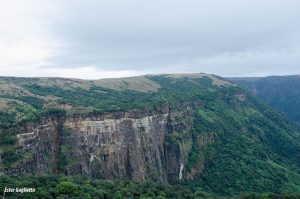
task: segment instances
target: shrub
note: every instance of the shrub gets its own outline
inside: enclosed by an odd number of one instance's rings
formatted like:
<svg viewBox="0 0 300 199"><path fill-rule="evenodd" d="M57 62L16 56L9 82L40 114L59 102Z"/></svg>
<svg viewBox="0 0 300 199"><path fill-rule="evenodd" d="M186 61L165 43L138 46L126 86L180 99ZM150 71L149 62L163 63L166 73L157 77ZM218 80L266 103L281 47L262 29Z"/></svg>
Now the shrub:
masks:
<svg viewBox="0 0 300 199"><path fill-rule="evenodd" d="M1 156L2 162L4 165L9 166L13 163L20 159L20 155L14 151L11 150L9 151L4 152Z"/></svg>
<svg viewBox="0 0 300 199"><path fill-rule="evenodd" d="M17 140L15 136L13 135L5 135L5 136L0 138L0 144L3 145L13 145L15 144Z"/></svg>

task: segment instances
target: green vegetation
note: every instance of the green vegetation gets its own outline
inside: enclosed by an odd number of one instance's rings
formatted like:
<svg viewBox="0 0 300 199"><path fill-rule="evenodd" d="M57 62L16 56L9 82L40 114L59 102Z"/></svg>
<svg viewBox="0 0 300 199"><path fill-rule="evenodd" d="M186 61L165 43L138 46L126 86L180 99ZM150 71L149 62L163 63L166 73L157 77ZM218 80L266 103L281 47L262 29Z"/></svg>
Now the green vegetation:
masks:
<svg viewBox="0 0 300 199"><path fill-rule="evenodd" d="M0 128L4 129L8 128L12 126L12 124L15 124L16 122L16 113L12 113L0 111Z"/></svg>
<svg viewBox="0 0 300 199"><path fill-rule="evenodd" d="M167 75L145 76L146 81L151 83L152 92L142 92L130 89L126 89L126 85L136 88L141 88L145 87L126 82L121 83L122 89L114 85L104 87L91 81L88 87L81 85L81 81L59 80L59 84L49 80L50 84L33 79L23 80L5 78L1 80L13 83L25 90L22 94L0 96L15 100L9 103L11 110L7 111L0 111L0 131L5 132L17 125L21 125L25 122L38 122L42 117L49 116L63 117L74 114L87 114L94 115L106 112L116 112L136 109L147 111L159 111L163 108L169 108L170 112L180 112L182 107L190 107L193 115L191 119L193 126L188 135L184 134L179 129L176 133L167 135L167 144L179 146L187 136L192 136L192 145L184 171L184 175L190 175L194 179L182 182L182 186L171 186L162 184L146 183L140 184L124 180L109 181L97 180L79 176L75 177L50 176L46 177L14 177L0 176L1 186L31 186L39 188L36 194L13 195L7 196L13 198L138 198L213 198L217 196L208 193L239 198L298 198L300 191L300 127L280 114L275 112L249 95L240 87L222 83L223 79L213 76L214 78L204 76L200 78L192 78L188 76L173 77ZM17 163L23 157L17 152L16 139L13 135L1 136L0 143L2 166L6 168ZM73 149L66 147L62 147L58 171L72 166L75 160L68 158ZM296 193L290 195L281 193ZM108 79L104 84L109 85ZM272 192L272 194L263 194L267 192ZM64 81L69 85L65 87ZM274 90L274 96L278 94ZM79 87L70 86L74 84Z"/></svg>
<svg viewBox="0 0 300 199"><path fill-rule="evenodd" d="M5 187L9 187L13 188L20 187L32 187L36 189L36 193L6 193L6 198L12 198L16 199L19 198L26 199L43 198L47 199L56 198L65 199L63 198L82 199L80 198L89 199L118 199L116 198L125 199L135 199L133 198L142 199L158 198L161 199L170 198L179 199L184 198L189 199L196 198L194 192L187 187L179 186L171 186L163 184L147 183L137 183L132 181L120 180L111 181L97 180L82 176L58 176L38 177L34 176L14 177L0 176L0 189L1 195ZM200 193L205 196L210 195L202 192Z"/></svg>
<svg viewBox="0 0 300 199"><path fill-rule="evenodd" d="M133 90L117 90L93 85L86 89L79 87L75 89L68 89L54 85L48 86L45 84L39 84L37 80L31 79L26 80L30 83L19 81L16 79L3 79L10 83L14 82L24 89L33 96L13 95L5 95L0 97L18 100L18 102L12 102L9 104L13 110L9 112L0 112L0 127L7 128L29 121L37 121L42 117L46 115L53 114L65 115L66 114L100 114L106 112L126 111L134 109L145 109L158 110L162 107L167 106L171 106L175 107L180 104L188 102L199 101L199 99L208 100L215 96L220 87L213 85L212 80L207 77L190 79L186 77L173 79L162 76L151 76L146 80L162 87L155 92L140 92ZM70 105L72 110L65 110L58 105ZM51 99L48 103L44 100L47 97ZM185 95L181 94L185 91ZM55 100L51 101L53 97Z"/></svg>
<svg viewBox="0 0 300 199"><path fill-rule="evenodd" d="M285 114L297 122L300 122L300 104L299 100L300 96L300 91L299 87L300 83L300 76L274 76L262 78L233 78L232 80L238 84L244 87L256 96L269 105L275 109Z"/></svg>
<svg viewBox="0 0 300 199"><path fill-rule="evenodd" d="M0 137L0 149L1 165L3 165L5 167L9 167L22 158L22 156L21 154L16 152L16 146L17 140L16 136L12 135L4 135Z"/></svg>
<svg viewBox="0 0 300 199"><path fill-rule="evenodd" d="M2 194L5 187L13 188L20 187L35 188L35 193L6 193L5 198L10 199L52 199L56 198L63 199L83 199L153 199L206 199L220 198L243 199L294 199L299 198L300 194L278 194L266 193L262 194L248 193L244 193L230 197L222 197L180 185L172 186L164 184L154 183L138 183L126 180L116 180L112 181L91 179L83 176L43 176L39 177L35 176L11 177L5 176L0 176L0 195Z"/></svg>
<svg viewBox="0 0 300 199"><path fill-rule="evenodd" d="M217 193L224 195L232 194L236 194L241 191L249 191L262 193L268 191L275 193L290 192L300 192L300 172L299 168L300 150L299 134L294 124L280 115L273 112L267 107L252 100L242 103L232 104L232 102L226 103L222 100L206 103L203 108L197 110L192 133L194 143L189 156L187 167L188 171L195 166L203 164L204 170L198 177L198 179L187 183L191 186L197 186L201 187L206 191ZM199 143L197 137L211 137L211 143ZM217 135L216 139L213 135Z"/></svg>
<svg viewBox="0 0 300 199"><path fill-rule="evenodd" d="M13 135L5 135L1 137L0 140L0 145L13 145L15 144L17 140L15 136Z"/></svg>
<svg viewBox="0 0 300 199"><path fill-rule="evenodd" d="M28 96L19 96L21 97L17 97L15 98L26 103L37 109L42 109L45 102L44 100L36 97Z"/></svg>
<svg viewBox="0 0 300 199"><path fill-rule="evenodd" d="M6 151L1 154L1 158L2 164L4 164L6 166L10 166L15 162L20 159L20 155L13 150L10 150Z"/></svg>

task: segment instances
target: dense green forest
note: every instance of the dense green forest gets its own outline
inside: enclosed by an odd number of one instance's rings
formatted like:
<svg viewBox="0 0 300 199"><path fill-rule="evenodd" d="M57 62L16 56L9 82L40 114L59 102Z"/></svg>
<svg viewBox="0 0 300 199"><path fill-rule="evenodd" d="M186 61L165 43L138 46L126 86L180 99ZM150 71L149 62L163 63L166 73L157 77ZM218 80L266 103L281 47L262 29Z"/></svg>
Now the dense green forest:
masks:
<svg viewBox="0 0 300 199"><path fill-rule="evenodd" d="M193 132L194 139L213 131L218 135L219 142L214 143L206 147L202 147L196 141L194 145L189 157L189 168L198 162L205 162L204 166L205 168L197 180L188 182L190 185L202 187L207 191L226 195L243 191L248 191L263 192L267 190L275 193L286 192L300 192L300 185L299 164L300 154L299 145L297 131L295 131L293 123L287 120L283 120L279 114L275 114L270 111L268 107L263 107L253 104L241 104L234 108L226 103L218 102L220 103L212 102L207 104L201 109L198 110L196 114ZM289 131L289 136L284 132Z"/></svg>
<svg viewBox="0 0 300 199"><path fill-rule="evenodd" d="M147 182L149 183L138 183L127 180L116 180L112 181L92 179L84 176L40 176L42 177L32 176L14 177L0 176L0 188L2 191L6 187L14 188L18 187L21 188L25 187L28 188L35 187L35 193L6 193L4 198L11 199L72 199L206 199L204 198L211 199L215 198L224 199L278 199L296 199L300 197L300 194L282 194L266 193L262 194L250 193L241 193L237 195L229 197L223 197L208 193L189 187L180 185L172 186L163 184Z"/></svg>

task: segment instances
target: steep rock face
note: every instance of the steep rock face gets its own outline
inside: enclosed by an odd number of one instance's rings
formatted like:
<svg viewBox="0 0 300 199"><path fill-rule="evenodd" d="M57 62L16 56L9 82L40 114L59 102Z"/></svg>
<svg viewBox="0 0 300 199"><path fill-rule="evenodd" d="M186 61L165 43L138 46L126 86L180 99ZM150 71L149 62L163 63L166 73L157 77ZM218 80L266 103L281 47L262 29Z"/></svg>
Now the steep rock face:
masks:
<svg viewBox="0 0 300 199"><path fill-rule="evenodd" d="M58 117L50 117L42 120L40 124L29 123L25 125L18 129L13 129L13 131L16 135L18 142L17 152L22 156L22 159L15 164L10 167L6 168L1 168L2 172L9 175L13 175L29 173L36 173L41 175L52 172L56 172L55 162L60 152L59 141L59 130L60 130L64 120L64 118Z"/></svg>
<svg viewBox="0 0 300 199"><path fill-rule="evenodd" d="M66 121L65 126L72 136L63 137L62 142L63 146L69 146L71 150L66 149L63 153L66 157L74 157L75 161L79 161L79 164L71 165L66 165L67 173L73 174L76 173L83 173L94 177L110 179L117 177L122 177L129 178L140 181L147 179L165 181L166 177L163 166L164 158L165 160L164 147L165 137L167 130L168 113L164 113L153 115L142 116L137 118L131 117L125 113L125 114L117 118L103 118L99 117L89 118L72 118ZM74 135L76 140L72 140Z"/></svg>
<svg viewBox="0 0 300 199"><path fill-rule="evenodd" d="M28 154L22 160L13 165L13 168L6 168L2 169L2 173L13 175L28 173L36 173L41 175L49 173L62 173L70 175L77 174L82 174L98 178L110 179L117 178L123 178L132 179L138 181L143 181L147 180L165 182L176 182L184 179L185 166L189 152L192 146L192 137L189 133L193 123L193 109L187 106L178 111L170 111L168 107L155 112L139 111L123 112L99 115L97 116L75 116L69 117L59 116L46 118L39 124L29 124L16 131L18 140L18 153Z"/></svg>
<svg viewBox="0 0 300 199"><path fill-rule="evenodd" d="M188 156L193 144L192 136L191 133L191 129L193 125L194 115L194 109L186 105L185 108L171 111L170 114L169 121L168 125L170 130L167 136L166 149L167 154L166 157L166 162L167 164L166 171L168 178L168 182L173 183L180 181L185 178L185 166L188 160Z"/></svg>

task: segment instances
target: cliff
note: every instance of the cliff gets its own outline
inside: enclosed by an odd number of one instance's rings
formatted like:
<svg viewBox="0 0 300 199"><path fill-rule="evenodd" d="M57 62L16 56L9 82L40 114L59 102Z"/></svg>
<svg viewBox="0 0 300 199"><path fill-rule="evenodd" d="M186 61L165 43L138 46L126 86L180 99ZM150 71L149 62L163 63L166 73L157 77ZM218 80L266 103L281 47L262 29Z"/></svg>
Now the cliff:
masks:
<svg viewBox="0 0 300 199"><path fill-rule="evenodd" d="M193 111L188 107L184 107L181 112L171 112L167 107L157 112L144 110L145 111L138 111L122 112L85 117L79 116L58 116L45 118L39 123L35 124L29 123L21 130L16 130L17 144L17 151L28 156L9 168L3 168L0 172L10 175L16 175L28 173L36 173L42 175L53 173L63 173L69 175L82 174L98 178L110 179L119 178L132 179L138 181L144 181L175 182L181 180L184 171L184 167L188 154L191 149L192 140L189 134L192 124L191 118ZM186 138L180 143L165 142L167 139L179 132L186 134ZM179 117L182 122L175 122Z"/></svg>

